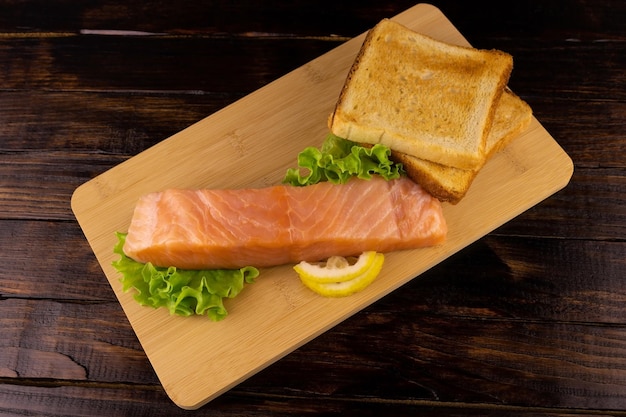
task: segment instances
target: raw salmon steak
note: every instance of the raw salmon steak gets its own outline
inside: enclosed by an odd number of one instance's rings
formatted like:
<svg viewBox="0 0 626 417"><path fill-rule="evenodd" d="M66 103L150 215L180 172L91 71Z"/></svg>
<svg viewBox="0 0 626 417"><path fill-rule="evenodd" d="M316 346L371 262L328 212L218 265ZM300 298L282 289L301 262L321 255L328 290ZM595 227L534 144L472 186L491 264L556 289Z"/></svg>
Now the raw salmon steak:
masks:
<svg viewBox="0 0 626 417"><path fill-rule="evenodd" d="M383 252L432 246L443 242L448 231L440 202L411 180L404 178L388 181L376 176L369 180L353 179L342 185L325 182L303 187L280 185L257 189L237 189L169 190L144 195L137 203L126 238L124 253L136 261L161 266L174 266L184 269L229 269L247 266L266 267L303 261L320 261L332 256L353 256L369 250Z"/></svg>

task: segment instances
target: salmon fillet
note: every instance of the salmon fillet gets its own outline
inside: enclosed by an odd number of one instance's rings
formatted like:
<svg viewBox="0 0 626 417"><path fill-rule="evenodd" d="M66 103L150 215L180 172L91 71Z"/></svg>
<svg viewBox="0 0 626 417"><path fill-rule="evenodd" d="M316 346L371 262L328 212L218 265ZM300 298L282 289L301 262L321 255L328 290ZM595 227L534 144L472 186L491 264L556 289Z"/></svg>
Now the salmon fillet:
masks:
<svg viewBox="0 0 626 417"><path fill-rule="evenodd" d="M331 256L353 256L369 250L384 252L430 246L442 243L446 238L447 228L440 202L411 180L404 178L388 181L375 176L370 180L352 179L342 186L326 182L304 187L281 185L258 189L210 190L182 190L172 189L143 196L137 203L127 235L124 250L127 256L141 263L150 262L158 266L174 266L184 269L228 269L246 266L267 267L305 260L309 262L323 260Z"/></svg>

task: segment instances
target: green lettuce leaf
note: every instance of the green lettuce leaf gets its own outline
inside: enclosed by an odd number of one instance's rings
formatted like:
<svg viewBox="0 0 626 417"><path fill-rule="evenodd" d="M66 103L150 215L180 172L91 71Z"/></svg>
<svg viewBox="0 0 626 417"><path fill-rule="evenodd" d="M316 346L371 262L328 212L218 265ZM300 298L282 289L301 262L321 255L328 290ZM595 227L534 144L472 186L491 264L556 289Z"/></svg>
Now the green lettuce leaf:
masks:
<svg viewBox="0 0 626 417"><path fill-rule="evenodd" d="M353 176L363 179L370 179L374 174L379 175L388 180L400 177L404 172L402 164L397 164L390 160L390 149L384 145L378 144L368 148L351 141L344 139L332 134L328 134L320 149L313 147L306 147L298 156L298 167L289 169L286 174L283 183L299 186L311 185L323 181L329 181L336 184L344 183Z"/></svg>
<svg viewBox="0 0 626 417"><path fill-rule="evenodd" d="M137 290L134 297L139 304L156 308L165 307L173 314L183 316L196 315L206 315L215 322L224 319L228 313L223 304L223 298L232 298L239 294L246 283L253 283L259 272L255 267L245 267L240 269L192 270L185 270L174 267L157 267L149 263L140 263L126 256L123 251L123 247L126 237L125 233L117 233L118 241L114 248L114 253L120 255L120 259L113 262L113 266L122 274L121 282L125 293L131 289Z"/></svg>

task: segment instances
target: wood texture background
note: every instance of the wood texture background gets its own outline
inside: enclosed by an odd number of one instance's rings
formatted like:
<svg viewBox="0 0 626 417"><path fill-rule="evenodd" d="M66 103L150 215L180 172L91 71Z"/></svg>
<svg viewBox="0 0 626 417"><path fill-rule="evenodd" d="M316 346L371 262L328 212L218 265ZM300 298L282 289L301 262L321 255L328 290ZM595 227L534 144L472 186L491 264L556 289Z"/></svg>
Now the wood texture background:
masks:
<svg viewBox="0 0 626 417"><path fill-rule="evenodd" d="M626 415L626 260L626 137L626 6L620 2L575 0L545 2L434 2L474 46L506 50L516 58L510 86L532 106L535 115L574 160L575 174L567 189L513 220L414 281L301 348L199 410L192 415L464 415ZM0 2L0 380L0 415L188 416L167 398L69 208L70 195L79 185L362 32L380 20L415 5L411 2L240 2L143 2L93 1L89 3L26 0Z"/></svg>

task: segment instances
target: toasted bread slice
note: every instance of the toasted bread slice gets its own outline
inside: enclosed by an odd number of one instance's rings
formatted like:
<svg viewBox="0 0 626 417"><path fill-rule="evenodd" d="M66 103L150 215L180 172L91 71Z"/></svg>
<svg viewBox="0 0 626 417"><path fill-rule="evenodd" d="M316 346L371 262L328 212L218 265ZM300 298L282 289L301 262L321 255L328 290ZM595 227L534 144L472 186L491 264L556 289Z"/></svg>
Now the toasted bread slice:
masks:
<svg viewBox="0 0 626 417"><path fill-rule="evenodd" d="M335 135L357 142L371 144L381 143L397 151L462 169L476 169L484 159L485 141L499 99L512 71L513 62L511 55L495 50L482 50L448 44L418 33L385 18L369 31L348 75L333 112L329 118L329 128Z"/></svg>
<svg viewBox="0 0 626 417"><path fill-rule="evenodd" d="M464 197L480 168L469 170L460 169L443 165L392 150L392 159L403 164L409 178L418 183L432 195L440 200L456 204ZM493 124L487 138L486 145L486 160L504 147L527 128L532 118L532 111L529 105L513 93L507 89L503 94L496 109Z"/></svg>

